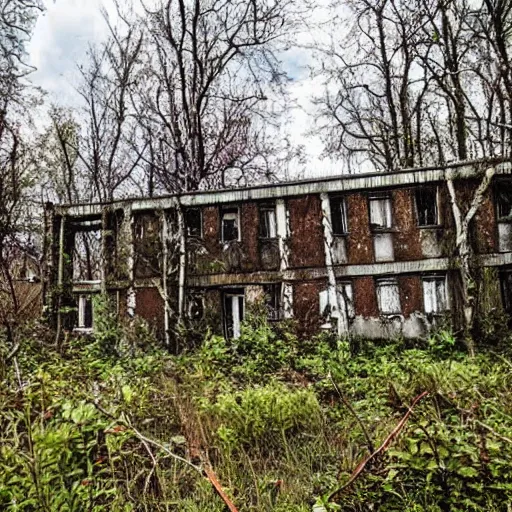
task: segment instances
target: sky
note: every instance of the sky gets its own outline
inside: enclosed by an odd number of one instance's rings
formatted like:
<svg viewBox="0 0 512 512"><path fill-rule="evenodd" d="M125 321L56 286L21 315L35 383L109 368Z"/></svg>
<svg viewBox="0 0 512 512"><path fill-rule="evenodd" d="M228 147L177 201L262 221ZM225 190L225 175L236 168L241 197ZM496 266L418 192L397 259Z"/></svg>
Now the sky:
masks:
<svg viewBox="0 0 512 512"><path fill-rule="evenodd" d="M30 63L38 69L31 77L32 82L46 91L48 103L57 103L63 106L75 106L78 101L77 94L74 88L77 83L78 65L85 60L89 45L99 42L107 36L107 28L101 13L101 6L113 13L112 0L46 0L46 12L38 19L28 50ZM307 66L311 60L311 55L306 50L296 47L282 56L284 66L292 80L290 84L290 93L297 106L292 112L289 130L292 143L305 145L306 151L306 162L304 166L289 170L291 178L299 176L306 177L320 176L342 172L342 163L320 158L323 147L319 137L306 136L306 132L312 127L314 120L311 99L322 87L320 80L311 78Z"/></svg>

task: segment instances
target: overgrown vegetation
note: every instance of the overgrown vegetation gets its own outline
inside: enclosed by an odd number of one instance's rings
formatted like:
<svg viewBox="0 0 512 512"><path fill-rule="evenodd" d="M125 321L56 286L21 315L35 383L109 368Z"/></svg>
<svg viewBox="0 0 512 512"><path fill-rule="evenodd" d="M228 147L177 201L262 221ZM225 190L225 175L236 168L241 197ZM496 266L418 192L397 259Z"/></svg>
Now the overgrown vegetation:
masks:
<svg viewBox="0 0 512 512"><path fill-rule="evenodd" d="M201 469L208 464L240 511L378 510L387 511L504 510L512 500L512 402L510 398L512 355L505 349L483 352L472 358L458 350L449 331L437 332L422 349L408 347L398 339L393 344L347 343L325 335L306 341L297 339L291 326L273 330L257 317L248 320L240 339L232 342L208 334L203 345L177 357L162 351L142 323L120 329L104 311L95 339L69 337L59 351L45 341L40 328L24 332L21 350L7 361L7 345L1 344L0 433L0 510L67 510L122 511L137 510L223 511L226 507ZM359 462L377 449L402 418L415 397L426 390L429 394L417 406L389 449L373 459L349 487L343 487Z"/></svg>

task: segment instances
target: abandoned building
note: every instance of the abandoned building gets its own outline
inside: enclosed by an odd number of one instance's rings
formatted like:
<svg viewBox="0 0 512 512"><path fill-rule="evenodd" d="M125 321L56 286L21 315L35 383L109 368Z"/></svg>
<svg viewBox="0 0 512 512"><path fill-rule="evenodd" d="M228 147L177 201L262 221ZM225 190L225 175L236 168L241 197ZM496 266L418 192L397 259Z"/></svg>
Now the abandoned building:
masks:
<svg viewBox="0 0 512 512"><path fill-rule="evenodd" d="M454 218L447 181L453 184L461 210L470 201L482 178L469 166L452 168L408 170L384 174L363 174L215 191L204 191L154 198L133 199L102 204L48 205L46 214L45 301L49 311L69 328L87 331L94 328L94 294L105 293L112 297L120 317L141 316L168 342L177 325L191 324L210 328L229 337L238 337L247 310L255 303L263 304L271 322L294 318L300 332L309 334L322 329L336 329L340 334L352 333L372 338L382 338L400 334L411 339L425 334L439 319L449 317L457 307L456 285L457 259L454 255ZM488 270L486 306L512 311L512 169L503 163L497 171L469 228L476 266Z"/></svg>

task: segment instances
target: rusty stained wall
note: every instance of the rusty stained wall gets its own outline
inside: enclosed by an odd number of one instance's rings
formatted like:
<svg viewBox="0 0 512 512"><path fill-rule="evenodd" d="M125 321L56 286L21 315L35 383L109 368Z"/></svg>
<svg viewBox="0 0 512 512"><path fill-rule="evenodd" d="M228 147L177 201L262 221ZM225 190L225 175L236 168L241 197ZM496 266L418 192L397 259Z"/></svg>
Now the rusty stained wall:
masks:
<svg viewBox="0 0 512 512"><path fill-rule="evenodd" d="M136 301L135 314L147 321L149 325L153 328L159 337L163 335L164 327L164 302L157 288L154 287L136 288Z"/></svg>
<svg viewBox="0 0 512 512"><path fill-rule="evenodd" d="M405 318L409 317L414 313L423 311L423 289L420 276L400 276L398 280L402 313Z"/></svg>
<svg viewBox="0 0 512 512"><path fill-rule="evenodd" d="M367 195L363 193L348 194L346 197L348 224L348 264L365 264L374 262L373 249L373 240L369 224L369 216Z"/></svg>
<svg viewBox="0 0 512 512"><path fill-rule="evenodd" d="M298 331L300 335L309 335L317 332L321 324L322 320L320 313L320 292L327 288L327 280L316 280L314 281L304 281L293 284L293 317L298 321Z"/></svg>
<svg viewBox="0 0 512 512"><path fill-rule="evenodd" d="M422 259L423 255L420 234L420 229L418 226L415 205L415 189L399 189L392 192L393 221L396 231L393 235L394 247L394 259L397 261L406 261Z"/></svg>
<svg viewBox="0 0 512 512"><path fill-rule="evenodd" d="M325 266L324 237L323 232L321 202L319 196L315 195L309 195L307 196L288 200L287 205L290 223L290 267L320 267Z"/></svg>
<svg viewBox="0 0 512 512"><path fill-rule="evenodd" d="M361 277L353 280L354 303L356 316L361 316L365 318L375 317L379 316L375 285L373 277Z"/></svg>
<svg viewBox="0 0 512 512"><path fill-rule="evenodd" d="M498 239L496 218L492 194L492 187L489 187L484 196L484 200L472 221L470 227L470 239L475 250L480 253L490 253L498 251ZM464 216L467 213L469 206L480 183L480 179L469 179L462 181L456 181L454 184L458 204Z"/></svg>

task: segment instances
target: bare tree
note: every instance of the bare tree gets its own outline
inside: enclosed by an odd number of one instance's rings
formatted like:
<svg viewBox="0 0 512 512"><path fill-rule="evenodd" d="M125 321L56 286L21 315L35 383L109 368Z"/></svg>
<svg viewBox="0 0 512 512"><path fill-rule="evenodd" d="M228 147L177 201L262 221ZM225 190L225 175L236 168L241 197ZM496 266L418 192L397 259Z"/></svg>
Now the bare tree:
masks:
<svg viewBox="0 0 512 512"><path fill-rule="evenodd" d="M146 157L152 178L168 191L195 190L206 187L225 186L240 176L260 173L268 178L273 171L267 160L283 149L276 147L276 132L272 123L277 117L275 97L283 82L276 51L291 29L297 12L294 0L251 1L247 0L161 0L155 8L146 7L145 24L149 37L145 69L146 79L140 82L142 94L138 98L138 114L150 150Z"/></svg>
<svg viewBox="0 0 512 512"><path fill-rule="evenodd" d="M22 126L27 120L27 114L34 100L24 79L32 70L25 62L25 44L29 39L33 24L42 7L38 1L16 0L0 0L0 7L0 320L12 342L14 337L13 331L17 321L20 304L19 296L15 285L14 262L22 252L29 249L30 239L26 226L30 205L26 198L33 179L33 171L29 156L28 145L22 134Z"/></svg>

